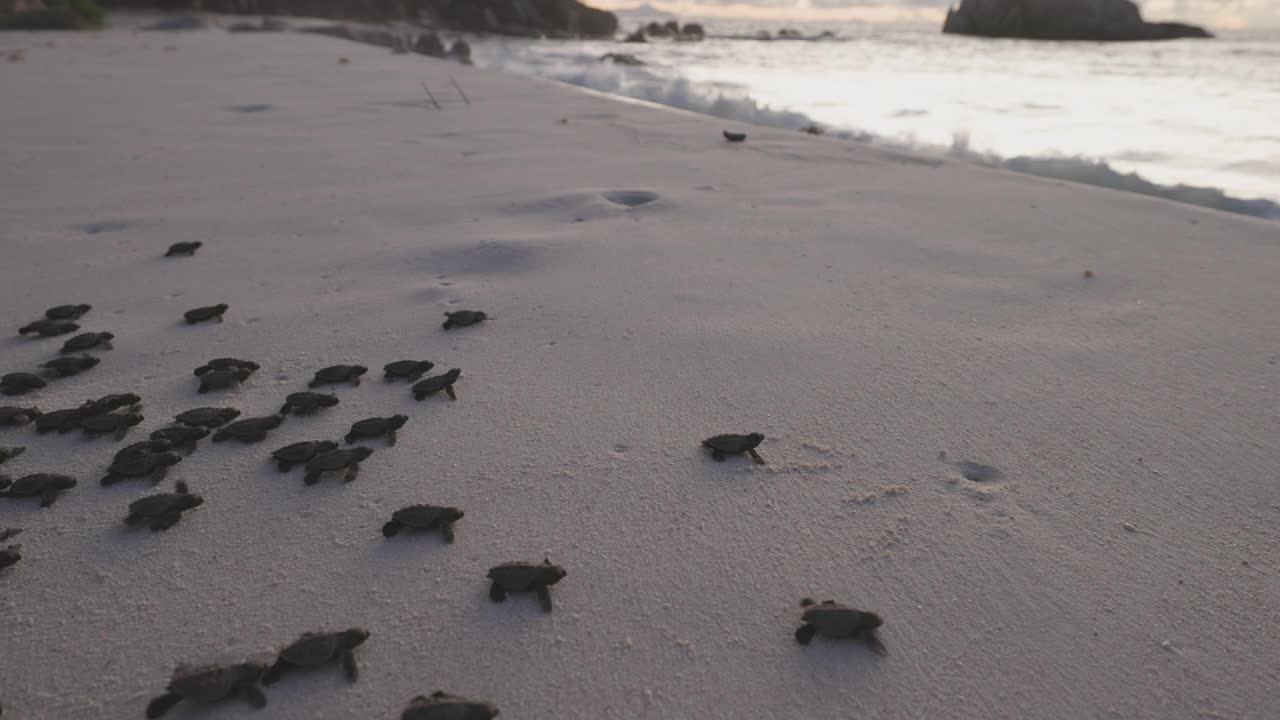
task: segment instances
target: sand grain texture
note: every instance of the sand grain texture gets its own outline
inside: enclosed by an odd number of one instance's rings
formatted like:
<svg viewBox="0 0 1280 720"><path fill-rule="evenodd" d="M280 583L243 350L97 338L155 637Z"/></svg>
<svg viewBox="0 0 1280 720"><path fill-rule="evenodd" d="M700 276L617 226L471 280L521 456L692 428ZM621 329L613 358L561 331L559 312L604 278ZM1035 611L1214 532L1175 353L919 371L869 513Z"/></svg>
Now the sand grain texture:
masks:
<svg viewBox="0 0 1280 720"><path fill-rule="evenodd" d="M359 388L336 387L340 406L286 423L261 444L209 443L169 472L207 500L168 532L126 531L120 520L144 484L96 485L119 443L0 429L0 441L29 447L4 472L65 472L82 480L52 508L0 500L0 525L24 527L22 563L0 573L0 698L8 718L138 718L178 662L233 661L264 654L309 629L367 626L360 683L348 687L337 668L286 677L257 716L240 702L171 717L394 718L411 696L439 689L494 701L505 718L1275 718L1280 651L1277 567L1280 232L1275 224L946 162L930 164L809 135L751 127L745 144L724 143L723 123L315 36L194 33L170 39L112 31L98 35L5 37L26 49L26 62L0 65L0 243L5 254L0 316L13 331L56 303L93 303L81 326L117 334L99 367L22 399L56 410L111 391L142 394L146 421L128 436L137 441L182 410L210 403L268 415L324 365L355 361L374 369ZM268 463L269 451L297 440L339 438L355 419L408 414L395 448L378 447L350 486L332 478L310 489ZM887 659L854 644L792 640L805 595L881 612ZM529 596L491 604L483 575L493 563L547 556L569 569L546 616ZM408 357L464 369L457 400L412 400L406 385L380 382L381 365ZM465 509L453 546L430 534L384 540L378 529L396 508L420 501ZM697 443L713 433L763 431L766 466L712 461ZM197 396L193 367L228 354L263 364L240 388ZM14 337L1 340L6 372L28 369L56 354L56 342ZM447 88L447 72L462 81L473 104L427 109L420 83ZM182 311L223 301L233 306L224 323L186 327ZM487 323L443 333L444 310L486 310ZM206 243L193 258L161 258L180 239ZM999 469L981 482L962 478L964 461Z"/></svg>

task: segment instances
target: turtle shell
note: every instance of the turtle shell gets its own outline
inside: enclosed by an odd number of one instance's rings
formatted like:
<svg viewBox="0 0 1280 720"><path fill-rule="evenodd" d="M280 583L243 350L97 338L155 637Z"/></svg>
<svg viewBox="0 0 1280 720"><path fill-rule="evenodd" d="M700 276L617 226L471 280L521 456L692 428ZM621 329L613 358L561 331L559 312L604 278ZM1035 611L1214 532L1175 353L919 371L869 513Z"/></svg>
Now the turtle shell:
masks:
<svg viewBox="0 0 1280 720"><path fill-rule="evenodd" d="M221 426L233 420L241 414L239 410L231 408L202 407L186 411L176 415L175 419L186 425L213 428Z"/></svg>
<svg viewBox="0 0 1280 720"><path fill-rule="evenodd" d="M361 366L349 365L336 365L321 369L315 373L315 380L326 382L339 382L363 375L366 369Z"/></svg>
<svg viewBox="0 0 1280 720"><path fill-rule="evenodd" d="M349 449L334 450L318 454L307 463L308 470L332 471L348 467L353 461L358 462L363 458L367 458L372 452L369 448L357 447Z"/></svg>
<svg viewBox="0 0 1280 720"><path fill-rule="evenodd" d="M455 508L435 506L427 504L416 504L399 509L393 513L393 520L411 528L422 529L428 529L440 522L452 522L461 517L463 513Z"/></svg>
<svg viewBox="0 0 1280 720"><path fill-rule="evenodd" d="M139 452L132 455L117 459L109 468L109 472L120 475L133 476L148 475L160 467L176 464L181 461L181 457L173 453L143 453Z"/></svg>
<svg viewBox="0 0 1280 720"><path fill-rule="evenodd" d="M282 447L272 452L273 457L287 462L302 463L309 461L318 454L326 451L321 448L327 445L329 449L337 448L336 444L328 441L304 441Z"/></svg>
<svg viewBox="0 0 1280 720"><path fill-rule="evenodd" d="M282 417L277 415L263 417L242 419L228 425L221 431L232 437L249 437L255 435L264 429L273 429L280 426L283 421Z"/></svg>
<svg viewBox="0 0 1280 720"><path fill-rule="evenodd" d="M551 585L559 581L563 575L555 577L554 571L558 570L563 574L563 569L548 563L511 562L501 564L492 568L488 572L487 577L508 590L516 591L525 590L538 585Z"/></svg>
<svg viewBox="0 0 1280 720"><path fill-rule="evenodd" d="M294 665L311 666L322 664L332 659L339 647L339 633L305 633L297 640L282 650L279 655Z"/></svg>
<svg viewBox="0 0 1280 720"><path fill-rule="evenodd" d="M151 437L154 442L167 441L173 446L179 446L192 444L207 436L210 432L206 427L178 426L162 428L152 432Z"/></svg>
<svg viewBox="0 0 1280 720"><path fill-rule="evenodd" d="M45 313L45 317L50 320L74 320L78 318L91 310L92 306L88 304L66 304L49 308Z"/></svg>
<svg viewBox="0 0 1280 720"><path fill-rule="evenodd" d="M403 426L407 420L407 416L392 416L384 418L380 417L370 418L355 422L351 427L351 432L355 434L375 436Z"/></svg>
<svg viewBox="0 0 1280 720"><path fill-rule="evenodd" d="M76 486L77 482L74 478L64 475L38 473L15 479L6 491L12 496L27 497L40 494L50 487L61 486L65 489Z"/></svg>
<svg viewBox="0 0 1280 720"><path fill-rule="evenodd" d="M441 390L457 381L461 373L460 369L455 368L441 375L430 376L422 380L412 387L415 392L433 393Z"/></svg>
<svg viewBox="0 0 1280 720"><path fill-rule="evenodd" d="M77 408L60 410L42 414L35 418L35 428L40 432L69 429L75 426L83 414L83 410Z"/></svg>
<svg viewBox="0 0 1280 720"><path fill-rule="evenodd" d="M764 439L763 435L756 433L747 435L729 434L714 436L705 440L703 444L710 448L728 453L741 453L757 447Z"/></svg>
<svg viewBox="0 0 1280 720"><path fill-rule="evenodd" d="M428 361L401 360L393 362L384 366L384 371L391 376L404 377L427 372L435 365Z"/></svg>
<svg viewBox="0 0 1280 720"><path fill-rule="evenodd" d="M829 600L806 608L803 614L804 622L813 624L822 635L834 638L844 638L853 637L877 628L884 622L876 613L854 609Z"/></svg>
<svg viewBox="0 0 1280 720"><path fill-rule="evenodd" d="M186 699L199 703L211 703L225 698L241 683L243 675L241 668L234 666L202 666L200 667L181 667L176 670L168 687L169 691Z"/></svg>
<svg viewBox="0 0 1280 720"><path fill-rule="evenodd" d="M492 704L446 693L438 690L429 697L421 696L413 698L402 714L401 720L491 720L499 715L499 709Z"/></svg>

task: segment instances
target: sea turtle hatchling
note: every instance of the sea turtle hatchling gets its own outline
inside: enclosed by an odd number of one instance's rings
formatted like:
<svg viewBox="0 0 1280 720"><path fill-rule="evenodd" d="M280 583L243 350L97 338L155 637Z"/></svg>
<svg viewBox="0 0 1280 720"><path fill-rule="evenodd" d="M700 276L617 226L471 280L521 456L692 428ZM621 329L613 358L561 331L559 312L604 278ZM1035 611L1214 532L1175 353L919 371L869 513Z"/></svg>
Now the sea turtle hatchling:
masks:
<svg viewBox="0 0 1280 720"><path fill-rule="evenodd" d="M116 413L115 412L80 417L79 426L85 435L114 435L117 441L122 440L130 428L139 424L144 420L144 416L136 412Z"/></svg>
<svg viewBox="0 0 1280 720"><path fill-rule="evenodd" d="M316 667L340 659L345 674L350 682L355 682L359 676L354 650L369 638L369 632L361 628L352 628L347 630L335 632L308 632L280 651L274 664L267 670L262 679L265 684L270 685L278 682L285 672L296 669Z"/></svg>
<svg viewBox="0 0 1280 720"><path fill-rule="evenodd" d="M71 321L76 320L91 310L92 306L88 304L65 304L52 307L45 311L45 318L49 320L60 321Z"/></svg>
<svg viewBox="0 0 1280 720"><path fill-rule="evenodd" d="M198 441L209 435L211 431L207 428L198 426L175 425L154 430L149 437L154 441L166 441L175 449L185 449L188 454L194 452L197 448Z"/></svg>
<svg viewBox="0 0 1280 720"><path fill-rule="evenodd" d="M229 357L222 357L213 359L194 369L194 375L200 376L211 371L218 370L233 370L239 368L246 369L255 372L260 369L260 365L256 362Z"/></svg>
<svg viewBox="0 0 1280 720"><path fill-rule="evenodd" d="M552 603L549 588L565 577L567 573L563 567L551 563L547 558L541 563L525 562L521 561L504 563L493 567L488 571L487 577L492 581L489 593L490 599L495 602L503 602L509 592L535 592L544 612L552 612Z"/></svg>
<svg viewBox="0 0 1280 720"><path fill-rule="evenodd" d="M804 608L802 623L795 632L795 640L802 645L808 645L817 634L834 639L855 639L864 641L872 651L880 655L887 655L886 649L875 633L876 629L882 625L883 619L876 613L854 609L830 600L819 603L806 598L800 603Z"/></svg>
<svg viewBox="0 0 1280 720"><path fill-rule="evenodd" d="M457 311L445 312L446 320L442 326L444 330L449 330L455 327L465 327L477 324L486 320L488 316L483 311L463 310Z"/></svg>
<svg viewBox="0 0 1280 720"><path fill-rule="evenodd" d="M4 406L0 408L0 427L11 427L22 426L32 422L41 414L39 409L35 407Z"/></svg>
<svg viewBox="0 0 1280 720"><path fill-rule="evenodd" d="M113 346L110 341L114 339L114 334L107 332L90 332L75 336L64 343L60 351L63 354L71 354L101 348L99 349L111 350Z"/></svg>
<svg viewBox="0 0 1280 720"><path fill-rule="evenodd" d="M24 453L25 451L25 447L19 446L17 447L0 447L0 464L3 464L9 460L14 458Z"/></svg>
<svg viewBox="0 0 1280 720"><path fill-rule="evenodd" d="M426 504L415 504L400 509L394 512L391 520L384 524L382 530L383 535L388 538L395 536L403 529L409 529L425 531L440 531L446 543L454 543L453 523L461 519L465 513L458 508L437 506Z"/></svg>
<svg viewBox="0 0 1280 720"><path fill-rule="evenodd" d="M171 245L165 253L165 257L188 256L192 256L204 244L200 241L190 241L188 242L178 242Z"/></svg>
<svg viewBox="0 0 1280 720"><path fill-rule="evenodd" d="M69 333L81 329L78 324L70 321L60 320L40 319L19 328L19 335L33 334L39 337L52 337Z"/></svg>
<svg viewBox="0 0 1280 720"><path fill-rule="evenodd" d="M374 451L369 447L357 446L352 448L335 450L319 454L307 462L304 482L308 485L313 485L319 482L323 473L346 470L344 480L349 483L356 478L359 472L359 463L368 458Z"/></svg>
<svg viewBox="0 0 1280 720"><path fill-rule="evenodd" d="M198 377L200 382L197 392L203 394L215 389L225 389L241 383L248 379L253 371L245 368L237 368L225 370L212 370Z"/></svg>
<svg viewBox="0 0 1280 720"><path fill-rule="evenodd" d="M130 527L146 523L153 532L165 530L179 522L183 512L199 506L204 502L200 495L191 493L185 482L179 481L175 483L175 492L165 492L146 496L130 503L125 521Z"/></svg>
<svg viewBox="0 0 1280 720"><path fill-rule="evenodd" d="M324 408L332 407L340 403L337 395L304 391L291 393L286 397L286 401L279 412L283 415L291 413L297 415L310 415Z"/></svg>
<svg viewBox="0 0 1280 720"><path fill-rule="evenodd" d="M417 381L422 375L434 368L434 363L429 361L402 360L389 363L384 366L384 380L390 381L399 380Z"/></svg>
<svg viewBox="0 0 1280 720"><path fill-rule="evenodd" d="M34 374L23 372L15 372L0 376L0 392L10 396L23 394L43 388L47 385L46 381Z"/></svg>
<svg viewBox="0 0 1280 720"><path fill-rule="evenodd" d="M140 409L141 398L137 394L131 393L106 395L94 400L89 400L82 404L81 408L86 415L100 414L110 412L124 407L135 406Z"/></svg>
<svg viewBox="0 0 1280 720"><path fill-rule="evenodd" d="M265 439L269 430L279 427L283 422L284 418L280 415L271 415L263 417L249 418L235 421L219 429L212 437L213 442L221 442L228 439L234 439L244 443L255 443Z"/></svg>
<svg viewBox="0 0 1280 720"><path fill-rule="evenodd" d="M167 452L172 449L173 445L170 441L162 439L156 439L152 439L144 440L133 443L117 451L113 457L114 462L137 455Z"/></svg>
<svg viewBox="0 0 1280 720"><path fill-rule="evenodd" d="M405 415L394 415L387 417L373 417L358 421L353 424L344 439L349 445L361 440L385 436L389 446L394 446L396 442L396 431L405 425L409 418Z"/></svg>
<svg viewBox="0 0 1280 720"><path fill-rule="evenodd" d="M229 309L229 305L224 303L220 303L215 305L198 307L184 312L184 320L189 324L194 324L205 321L214 320L221 323L223 320L223 314Z"/></svg>
<svg viewBox="0 0 1280 720"><path fill-rule="evenodd" d="M714 436L703 441L702 445L711 450L713 461L724 461L727 454L748 454L755 464L765 464L764 459L754 450L764 439L764 435L759 433L752 433L748 434L726 434Z"/></svg>
<svg viewBox="0 0 1280 720"><path fill-rule="evenodd" d="M276 462L279 472L288 472L294 465L304 465L318 455L338 448L338 443L331 441L303 441L284 446L272 452L272 456Z"/></svg>
<svg viewBox="0 0 1280 720"><path fill-rule="evenodd" d="M22 557L21 553L22 545L18 544L12 544L0 550L0 570L11 566L20 561Z"/></svg>
<svg viewBox="0 0 1280 720"><path fill-rule="evenodd" d="M164 694L152 699L146 709L146 718L153 720L161 717L183 700L199 704L208 704L242 695L253 708L266 707L267 700L258 684L267 667L259 663L247 662L232 665L179 666L173 674Z"/></svg>
<svg viewBox="0 0 1280 720"><path fill-rule="evenodd" d="M440 691L436 691L429 696L418 696L413 698L402 714L401 720L491 720L499 715L498 707L489 702L474 700Z"/></svg>
<svg viewBox="0 0 1280 720"><path fill-rule="evenodd" d="M79 425L79 420L86 415L84 408L71 408L44 413L38 416L34 420L36 432L40 434L56 431L63 433L76 429Z"/></svg>
<svg viewBox="0 0 1280 720"><path fill-rule="evenodd" d="M358 365L334 365L318 370L308 385L312 388L328 384L337 384L347 382L353 385L360 385L360 378L368 371L366 367Z"/></svg>
<svg viewBox="0 0 1280 720"><path fill-rule="evenodd" d="M58 377L70 377L92 368L100 363L100 358L84 355L75 356L59 357L41 364L40 367L45 369L50 375Z"/></svg>
<svg viewBox="0 0 1280 720"><path fill-rule="evenodd" d="M60 493L77 485L77 480L70 476L58 474L38 473L29 475L13 480L4 476L0 476L0 497L20 498L39 497L41 508L50 507L57 499Z"/></svg>
<svg viewBox="0 0 1280 720"><path fill-rule="evenodd" d="M233 408L201 407L185 411L175 416L175 420L187 426L211 428L217 428L235 419L242 413L238 410Z"/></svg>
<svg viewBox="0 0 1280 720"><path fill-rule="evenodd" d="M443 391L452 401L457 399L453 386L461 376L461 369L455 368L440 375L430 376L412 385L412 391L416 400L421 401L430 395Z"/></svg>
<svg viewBox="0 0 1280 720"><path fill-rule="evenodd" d="M109 486L124 480L134 478L148 478L154 483L160 482L170 467L182 461L181 456L171 452L148 453L144 452L136 452L130 455L116 458L108 469L108 474L102 478L100 482L104 486Z"/></svg>

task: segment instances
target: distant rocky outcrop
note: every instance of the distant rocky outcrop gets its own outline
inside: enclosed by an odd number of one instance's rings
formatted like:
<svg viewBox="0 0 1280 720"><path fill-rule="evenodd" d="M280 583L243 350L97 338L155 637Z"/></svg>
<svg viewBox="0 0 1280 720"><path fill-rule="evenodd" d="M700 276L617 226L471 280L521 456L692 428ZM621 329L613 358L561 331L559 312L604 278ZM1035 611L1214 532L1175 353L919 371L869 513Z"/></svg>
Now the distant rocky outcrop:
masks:
<svg viewBox="0 0 1280 720"><path fill-rule="evenodd" d="M105 7L144 7L175 11L198 10L210 12L267 16L300 16L364 22L386 22L399 21L424 22L442 29L533 37L609 37L617 31L618 21L612 13L587 6L577 0L363 0L359 2L348 0L101 0Z"/></svg>
<svg viewBox="0 0 1280 720"><path fill-rule="evenodd" d="M1137 6L1128 0L961 0L960 5L949 10L943 26L944 33L997 37L1049 40L1126 41L1213 37L1201 27L1177 23L1151 23L1143 20Z"/></svg>

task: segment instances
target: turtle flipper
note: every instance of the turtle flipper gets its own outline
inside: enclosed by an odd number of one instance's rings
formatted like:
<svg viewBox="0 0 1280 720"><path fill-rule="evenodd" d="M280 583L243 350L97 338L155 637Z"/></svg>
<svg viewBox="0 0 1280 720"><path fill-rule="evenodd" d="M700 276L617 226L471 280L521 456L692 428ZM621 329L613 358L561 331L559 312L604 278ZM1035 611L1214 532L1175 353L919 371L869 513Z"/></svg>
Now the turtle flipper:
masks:
<svg viewBox="0 0 1280 720"><path fill-rule="evenodd" d="M396 432L393 430L387 432L387 436L388 446L395 446L397 439Z"/></svg>
<svg viewBox="0 0 1280 720"><path fill-rule="evenodd" d="M261 688L254 684L244 684L241 689L248 703L256 709L264 708L267 704L267 699Z"/></svg>
<svg viewBox="0 0 1280 720"><path fill-rule="evenodd" d="M342 666L345 674L350 682L356 682L358 678L358 668L353 650L347 649L342 655Z"/></svg>
<svg viewBox="0 0 1280 720"><path fill-rule="evenodd" d="M57 498L60 491L56 489L48 489L43 492L40 497L41 497L40 507L47 508L53 505Z"/></svg>
<svg viewBox="0 0 1280 720"><path fill-rule="evenodd" d="M452 523L445 523L441 529L441 533L446 543L452 543L456 540Z"/></svg>
<svg viewBox="0 0 1280 720"><path fill-rule="evenodd" d="M118 475L114 473L109 473L101 479L100 484L104 486L110 486L124 479L124 476Z"/></svg>
<svg viewBox="0 0 1280 720"><path fill-rule="evenodd" d="M870 630L865 633L865 641L868 647L876 654L883 657L888 656L887 649L874 630Z"/></svg>
<svg viewBox="0 0 1280 720"><path fill-rule="evenodd" d="M358 475L360 466L358 462L352 462L349 466L348 470L345 476L345 482L352 482Z"/></svg>
<svg viewBox="0 0 1280 720"><path fill-rule="evenodd" d="M451 385L445 387L444 391L451 401L456 401L457 397Z"/></svg>
<svg viewBox="0 0 1280 720"><path fill-rule="evenodd" d="M725 461L726 457L724 453L720 450L712 449L712 456L713 460L717 462L721 462Z"/></svg>
<svg viewBox="0 0 1280 720"><path fill-rule="evenodd" d="M307 485L315 485L321 480L321 472L317 470L313 470L306 473L304 477L304 483Z"/></svg>
<svg viewBox="0 0 1280 720"><path fill-rule="evenodd" d="M181 514L177 512L169 512L158 516L153 519L150 525L150 529L154 532L166 530L179 522L181 518Z"/></svg>
<svg viewBox="0 0 1280 720"><path fill-rule="evenodd" d="M501 585L495 582L490 585L489 596L492 601L500 603L505 601L507 594L505 589Z"/></svg>
<svg viewBox="0 0 1280 720"><path fill-rule="evenodd" d="M553 606L550 592L547 586L539 586L536 592L540 606L544 612L548 613L552 612Z"/></svg>
<svg viewBox="0 0 1280 720"><path fill-rule="evenodd" d="M269 668L267 669L261 677L261 682L265 685L271 685L277 683L288 668L288 663L284 659L280 658Z"/></svg>
<svg viewBox="0 0 1280 720"><path fill-rule="evenodd" d="M401 523L393 519L384 524L382 530L383 536L389 538L395 536L403 527Z"/></svg>
<svg viewBox="0 0 1280 720"><path fill-rule="evenodd" d="M815 625L809 623L805 623L795 630L795 640L802 645L808 645L815 636L817 629Z"/></svg>
<svg viewBox="0 0 1280 720"><path fill-rule="evenodd" d="M755 464L759 464L761 465L766 464L763 458L759 455L755 449L749 449L746 451L752 459Z"/></svg>
<svg viewBox="0 0 1280 720"><path fill-rule="evenodd" d="M279 472L288 472L292 468L293 464L289 462L282 460L277 460L277 467Z"/></svg>
<svg viewBox="0 0 1280 720"><path fill-rule="evenodd" d="M148 705L146 711L146 717L153 720L161 717L165 714L182 700L181 696L171 692L165 694L154 698Z"/></svg>

